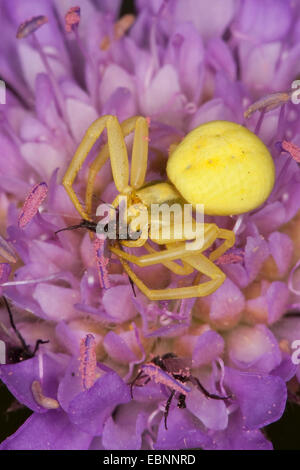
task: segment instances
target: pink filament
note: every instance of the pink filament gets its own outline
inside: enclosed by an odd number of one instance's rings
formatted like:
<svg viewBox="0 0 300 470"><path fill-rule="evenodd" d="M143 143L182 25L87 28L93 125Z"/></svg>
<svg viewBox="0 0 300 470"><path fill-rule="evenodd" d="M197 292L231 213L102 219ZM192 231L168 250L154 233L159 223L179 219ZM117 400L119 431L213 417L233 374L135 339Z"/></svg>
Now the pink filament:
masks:
<svg viewBox="0 0 300 470"><path fill-rule="evenodd" d="M265 96L255 102L248 107L244 113L246 119L250 117L254 112L259 111L263 111L267 112L280 106L286 103L290 100L290 94L285 92L279 92L277 93L273 93Z"/></svg>
<svg viewBox="0 0 300 470"><path fill-rule="evenodd" d="M48 18L45 16L37 16L29 19L22 23L19 27L17 31L16 37L19 39L26 38L26 37L34 32L38 29L43 25L48 22Z"/></svg>
<svg viewBox="0 0 300 470"><path fill-rule="evenodd" d="M76 6L75 7L71 7L68 11L65 16L65 30L69 33L73 31L75 27L77 27L79 25L80 19L80 7Z"/></svg>
<svg viewBox="0 0 300 470"><path fill-rule="evenodd" d="M241 262L243 261L244 257L244 256L241 249L239 253L238 251L235 253L233 252L222 254L216 262L216 264L220 264L222 265L227 264L231 264Z"/></svg>
<svg viewBox="0 0 300 470"><path fill-rule="evenodd" d="M39 208L43 201L46 197L48 192L48 187L46 183L42 182L34 185L26 199L19 217L18 223L19 227L23 229L32 219L37 213Z"/></svg>
<svg viewBox="0 0 300 470"><path fill-rule="evenodd" d="M80 370L82 381L83 388L86 390L92 387L94 384L96 376L96 369L97 365L96 354L96 345L95 338L92 334L88 334L81 340L80 347Z"/></svg>
<svg viewBox="0 0 300 470"><path fill-rule="evenodd" d="M105 256L104 252L106 239L100 238L101 237L96 237L93 242L95 253L96 262L99 276L99 280L101 288L108 289L110 288L110 282L109 280L107 266L109 262L109 259Z"/></svg>
<svg viewBox="0 0 300 470"><path fill-rule="evenodd" d="M300 163L300 147L290 142L283 140L281 144L282 149L286 152L288 152L291 156L296 162Z"/></svg>

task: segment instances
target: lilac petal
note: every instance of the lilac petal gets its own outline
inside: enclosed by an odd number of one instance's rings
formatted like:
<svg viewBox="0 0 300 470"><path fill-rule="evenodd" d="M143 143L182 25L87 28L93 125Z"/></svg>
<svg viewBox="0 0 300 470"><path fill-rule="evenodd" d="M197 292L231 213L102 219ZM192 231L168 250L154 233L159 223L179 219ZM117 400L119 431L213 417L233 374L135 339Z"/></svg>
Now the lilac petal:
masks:
<svg viewBox="0 0 300 470"><path fill-rule="evenodd" d="M170 337L168 338L177 337L183 335L184 335L188 328L188 325L184 325L177 323L179 324L172 324L165 326L162 327L148 333L145 332L144 336L149 338L153 337Z"/></svg>
<svg viewBox="0 0 300 470"><path fill-rule="evenodd" d="M117 116L120 121L122 121L138 113L136 99L133 93L127 88L122 87L118 87L110 96L110 97L104 104L102 110L103 114L112 114Z"/></svg>
<svg viewBox="0 0 300 470"><path fill-rule="evenodd" d="M267 235L276 230L285 222L286 216L286 212L284 207L281 202L277 201L272 203L268 204L255 214L251 217L253 222L255 223L260 233L264 235Z"/></svg>
<svg viewBox="0 0 300 470"><path fill-rule="evenodd" d="M174 10L175 8L174 17L175 21L180 23L190 21L194 24L204 39L209 39L209 38L222 35L234 16L236 3L234 0L227 0L226 3L221 0L212 0L209 2L194 2L194 0L185 0L185 2L175 2Z"/></svg>
<svg viewBox="0 0 300 470"><path fill-rule="evenodd" d="M216 332L212 330L208 330L201 334L198 338L195 346L193 352L192 361L193 359L193 367L201 366L205 364L209 364L219 356L221 356L223 352L225 343L223 337Z"/></svg>
<svg viewBox="0 0 300 470"><path fill-rule="evenodd" d="M267 298L268 309L269 313L268 318L268 323L270 324L274 323L280 319L282 315L286 312L289 296L288 288L286 284L278 281L279 282L273 282L267 292L266 298Z"/></svg>
<svg viewBox="0 0 300 470"><path fill-rule="evenodd" d="M100 95L102 104L105 104L117 89L122 88L128 89L135 96L135 88L134 79L127 71L115 64L107 65L101 81L100 90Z"/></svg>
<svg viewBox="0 0 300 470"><path fill-rule="evenodd" d="M269 285L263 282L262 287L262 292L260 296L252 299L247 300L246 305L247 316L251 319L265 323L272 324L276 322L285 312L287 308L289 297L289 291L287 285L282 282L276 281Z"/></svg>
<svg viewBox="0 0 300 470"><path fill-rule="evenodd" d="M226 106L234 113L235 117L235 122L242 124L244 119L243 117L242 104L245 97L245 92L242 85L233 81L224 74L223 70L217 72L215 79L215 98L221 98Z"/></svg>
<svg viewBox="0 0 300 470"><path fill-rule="evenodd" d="M255 279L262 266L263 262L266 260L269 255L269 250L267 242L259 236L255 237L250 237L250 235L247 239L245 250L245 255L244 260L246 269L248 273L249 279L251 282Z"/></svg>
<svg viewBox="0 0 300 470"><path fill-rule="evenodd" d="M241 288L242 288L246 287L249 283L249 278L248 274L246 270L243 265L237 264L230 264L222 266L222 269L225 273L235 284Z"/></svg>
<svg viewBox="0 0 300 470"><path fill-rule="evenodd" d="M179 78L182 89L188 99L196 103L198 102L202 89L204 77L204 49L202 39L195 27L189 23L183 23L178 25L170 39L169 42L165 57L165 63L173 64L179 69ZM197 75L197 80L194 79Z"/></svg>
<svg viewBox="0 0 300 470"><path fill-rule="evenodd" d="M63 149L61 150L55 149L53 146L43 142L28 142L22 144L20 148L22 155L24 159L39 175L43 179L48 180L55 169L61 166ZM43 155L43 159L40 158L40 155Z"/></svg>
<svg viewBox="0 0 300 470"><path fill-rule="evenodd" d="M296 316L297 317L283 317L280 322L276 323L272 328L273 331L279 339L286 339L291 342L295 340L300 338L300 317Z"/></svg>
<svg viewBox="0 0 300 470"><path fill-rule="evenodd" d="M107 12L111 13L113 17L118 17L119 12L121 3L121 0L96 0L96 4L97 4L100 10L106 13Z"/></svg>
<svg viewBox="0 0 300 470"><path fill-rule="evenodd" d="M238 37L243 37L241 39L258 42L266 42L278 40L280 39L288 33L292 19L292 12L290 4L284 0L244 0L241 5L236 18L232 27L232 32Z"/></svg>
<svg viewBox="0 0 300 470"><path fill-rule="evenodd" d="M174 66L167 64L160 68L140 98L140 106L143 114L147 116L154 116L164 123L168 124L172 123L174 126L174 118L181 122L182 106L182 102L180 96L181 92L180 87L178 73Z"/></svg>
<svg viewBox="0 0 300 470"><path fill-rule="evenodd" d="M226 406L223 400L212 399L208 398L201 393L198 389L194 389L186 396L186 403L187 407L197 418L201 420L204 425L209 429L214 430L222 430L226 429L228 422L228 416Z"/></svg>
<svg viewBox="0 0 300 470"><path fill-rule="evenodd" d="M69 119L70 128L78 143L81 141L86 130L89 127L90 123L94 122L98 117L97 111L92 106L88 104L72 98L68 98L66 101L66 106Z"/></svg>
<svg viewBox="0 0 300 470"><path fill-rule="evenodd" d="M200 106L189 124L188 130L190 131L200 125L205 123L209 121L218 120L223 120L234 121L234 116L232 112L224 102L221 98L213 98Z"/></svg>
<svg viewBox="0 0 300 470"><path fill-rule="evenodd" d="M57 398L62 408L68 413L70 403L77 395L83 391L82 380L79 371L80 363L78 358L72 358L69 363L64 376L60 382L58 387Z"/></svg>
<svg viewBox="0 0 300 470"><path fill-rule="evenodd" d="M209 308L209 321L218 327L218 328L227 329L235 325L240 318L245 305L244 296L238 287L237 287L228 277L219 289L217 291L198 302L199 304L200 312L202 303Z"/></svg>
<svg viewBox="0 0 300 470"><path fill-rule="evenodd" d="M42 416L41 414L35 413L27 419L27 421L18 429L16 433L9 437L0 445L0 449L5 450L84 450L88 449L93 436L82 431L69 421L67 414L59 410L53 410Z"/></svg>
<svg viewBox="0 0 300 470"><path fill-rule="evenodd" d="M72 289L52 285L44 283L40 283L34 290L33 297L39 304L43 310L47 318L53 321L56 321L74 318L80 314L75 310L74 305L79 300L79 296L78 292Z"/></svg>
<svg viewBox="0 0 300 470"><path fill-rule="evenodd" d="M147 426L147 421L148 417L146 413L145 404L138 405L133 402L125 406L120 406L116 415L115 418L109 417L106 422L103 429L102 442L105 449L116 450L138 450L141 448L142 440L142 434Z"/></svg>
<svg viewBox="0 0 300 470"><path fill-rule="evenodd" d="M231 331L226 335L226 344L229 357L231 362L237 367L241 369L246 369L259 372L267 373L271 371L280 364L282 358L278 343L273 334L263 325L257 325L253 327L240 325Z"/></svg>
<svg viewBox="0 0 300 470"><path fill-rule="evenodd" d="M31 387L33 381L37 380L41 381L44 395L52 398L56 398L57 389L59 381L65 366L65 358L61 356L61 359L51 357L43 353L42 358L44 374L42 381L40 378L40 365L38 356L15 364L0 365L0 375L1 379L18 401L34 411L42 413L49 411L37 404L32 394Z"/></svg>
<svg viewBox="0 0 300 470"><path fill-rule="evenodd" d="M132 319L136 316L136 311L132 302L132 291L131 286L126 285L118 285L120 286L113 287L107 290L104 294L102 299L103 305L108 314L112 317L116 319L118 323L121 322L123 323Z"/></svg>
<svg viewBox="0 0 300 470"><path fill-rule="evenodd" d="M215 433L213 436L213 445L207 449L220 450L272 450L273 448L272 443L266 439L263 433L257 429L251 430L245 429L243 421L239 411L236 411L230 415L227 429L224 431Z"/></svg>
<svg viewBox="0 0 300 470"><path fill-rule="evenodd" d="M44 73L38 73L35 84L36 106L36 110L38 118L43 122L51 129L57 129L58 125L60 119L58 114L55 102L55 97L51 83L49 77Z"/></svg>
<svg viewBox="0 0 300 470"><path fill-rule="evenodd" d="M92 387L76 396L69 404L69 415L71 421L84 431L92 435L101 435L104 423L108 416L110 416L116 406L122 403L126 403L131 400L129 388L116 373L108 373L98 379Z"/></svg>
<svg viewBox="0 0 300 470"><path fill-rule="evenodd" d="M20 148L2 131L0 133L0 144L1 148L5 154L6 159L0 159L0 173L3 178L3 183L0 179L0 184L5 190L5 185L7 185L5 179L9 178L13 181L19 181L24 187L19 190L12 187L13 193L20 197L20 198L25 197L26 192L28 192L30 186L25 185L22 176L22 172L23 175L28 173L28 166L23 159L20 152Z"/></svg>
<svg viewBox="0 0 300 470"><path fill-rule="evenodd" d="M226 367L225 382L229 389L234 395L240 407L243 417L243 424L246 429L253 430L267 425L279 419L282 415L285 407L287 395L286 386L283 380L279 377L263 374L259 374L240 372L236 370Z"/></svg>
<svg viewBox="0 0 300 470"><path fill-rule="evenodd" d="M133 387L133 394L134 402L142 403L142 404L154 402L161 402L166 399L166 396L162 387L156 384L155 383L154 381L150 381L148 384L141 387ZM132 377L133 380L136 376L136 375Z"/></svg>
<svg viewBox="0 0 300 470"><path fill-rule="evenodd" d="M280 276L284 276L286 273L291 262L293 251L293 243L289 236L283 233L279 232L273 232L269 237L268 242L269 240L269 245L270 253L275 261Z"/></svg>
<svg viewBox="0 0 300 470"><path fill-rule="evenodd" d="M106 352L113 360L119 363L126 364L133 362L137 360L136 356L130 347L133 339L134 341L134 332L131 331L131 338L126 334L119 335L112 331L107 333L104 339L103 345Z"/></svg>
<svg viewBox="0 0 300 470"><path fill-rule="evenodd" d="M186 410L175 408L170 411L168 418L168 430L165 429L164 420L161 420L156 443L153 447L157 450L178 450L196 448L207 448L211 443L211 438L205 434L204 429L199 420Z"/></svg>
<svg viewBox="0 0 300 470"><path fill-rule="evenodd" d="M290 85L293 81L295 77L295 73L297 74L299 69L300 47L298 40L295 45L286 50L286 54L281 56L282 59L279 66L276 71L276 76L274 81L272 84L272 88L275 90L285 89L289 89Z"/></svg>
<svg viewBox="0 0 300 470"><path fill-rule="evenodd" d="M291 178L288 182L285 187L286 191L285 194L286 200L284 205L285 209L285 222L289 221L296 215L299 210L300 206L300 190L298 178ZM293 162L291 166L297 176L299 170L294 167Z"/></svg>
<svg viewBox="0 0 300 470"><path fill-rule="evenodd" d="M271 373L271 375L278 376L287 383L294 376L297 370L297 365L293 364L292 360L290 355L286 353L284 354L283 352L283 358L281 362Z"/></svg>
<svg viewBox="0 0 300 470"><path fill-rule="evenodd" d="M207 60L209 65L214 68L215 71L220 73L218 75L226 76L227 75L229 79L234 80L236 76L236 65L231 51L228 45L221 38L215 37L208 41L206 52ZM232 85L232 92L234 88L239 89L235 82L233 87ZM225 96L225 89L224 94ZM238 108L238 106L235 107Z"/></svg>

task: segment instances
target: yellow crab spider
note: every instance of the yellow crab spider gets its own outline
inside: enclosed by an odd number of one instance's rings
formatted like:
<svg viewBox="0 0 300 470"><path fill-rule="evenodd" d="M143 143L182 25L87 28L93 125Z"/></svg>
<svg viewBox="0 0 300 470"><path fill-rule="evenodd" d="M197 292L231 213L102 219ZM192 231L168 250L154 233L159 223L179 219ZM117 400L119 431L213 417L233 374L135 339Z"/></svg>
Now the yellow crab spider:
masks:
<svg viewBox="0 0 300 470"><path fill-rule="evenodd" d="M146 117L136 116L128 119L120 124L116 116L106 115L96 120L87 130L63 178L63 184L75 207L83 219L90 220L95 181L96 176L106 161L110 158L113 179L119 194L112 204L117 208L120 195L127 198L128 208L140 203L149 208L153 204L191 203L194 208L197 204L203 204L206 215L236 215L255 209L267 199L274 185L275 173L272 157L263 142L253 133L241 125L226 121L212 121L199 126L188 134L170 154L167 164L167 174L170 181L144 185L148 156L148 123ZM151 300L175 299L206 296L214 292L224 281L226 276L214 262L235 243L234 231L220 228L214 223L204 223L204 245L193 251L186 249L186 237L181 240L157 238L151 240L165 248L157 251L145 240L122 240L110 245L110 250L119 257L125 271L142 292ZM131 268L128 263L144 266L163 264L174 273L184 275L190 274L194 270L199 271L195 282L189 286L154 290L147 287ZM86 192L86 212L82 207L72 187L74 181L89 152L106 127L107 133L107 141L89 168ZM129 163L124 137L134 131L129 185ZM143 245L149 254L136 256L122 250L121 245L135 247ZM207 256L203 254L218 238L225 240ZM199 283L200 273L210 279ZM182 260L179 265L175 260Z"/></svg>

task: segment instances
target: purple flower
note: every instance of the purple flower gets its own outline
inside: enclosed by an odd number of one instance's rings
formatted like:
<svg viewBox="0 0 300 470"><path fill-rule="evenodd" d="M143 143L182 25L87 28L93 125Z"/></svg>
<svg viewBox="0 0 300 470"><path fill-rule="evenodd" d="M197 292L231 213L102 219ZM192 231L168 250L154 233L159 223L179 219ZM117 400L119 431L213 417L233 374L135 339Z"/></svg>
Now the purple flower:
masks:
<svg viewBox="0 0 300 470"><path fill-rule="evenodd" d="M1 338L6 342L8 363L0 366L0 378L21 404L34 412L23 425L0 445L2 449L272 449L263 428L282 417L287 398L299 403L299 367L292 362L293 340L300 340L299 297L299 245L300 171L298 167L300 112L290 99L292 83L299 73L299 6L286 0L208 1L137 0L137 17L118 18L120 1L82 0L79 7L54 0L42 2L11 0L0 5L1 44L0 72L7 84L7 102L0 106L0 203L3 231L0 241L0 293L9 299L10 311L3 305L0 311ZM136 114L150 117L149 160L146 181L165 180L169 147L179 142L192 128L211 120L230 120L244 125L257 134L270 149L276 168L276 184L266 203L250 213L229 217L207 217L207 221L235 231L236 245L217 261L227 277L220 289L205 298L150 302L135 286L135 294L117 258L113 254L107 262L102 244L95 249L86 229L59 231L64 227L80 224L78 215L60 182L88 126L99 116L113 114L121 121ZM177 282L193 282L193 276L177 276L161 265L135 269L140 278L154 289L177 286ZM117 193L108 164L96 178L96 196L110 204ZM88 165L104 142L101 137L76 180L75 191L80 197L84 192Z"/></svg>

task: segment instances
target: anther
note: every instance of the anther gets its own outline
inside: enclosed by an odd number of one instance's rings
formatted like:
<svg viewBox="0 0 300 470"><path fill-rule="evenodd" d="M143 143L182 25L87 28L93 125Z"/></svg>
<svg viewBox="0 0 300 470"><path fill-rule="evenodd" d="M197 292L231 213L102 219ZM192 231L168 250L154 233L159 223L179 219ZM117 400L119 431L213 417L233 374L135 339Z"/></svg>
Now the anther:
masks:
<svg viewBox="0 0 300 470"><path fill-rule="evenodd" d="M33 17L27 20L20 25L17 31L16 37L19 39L25 38L29 35L36 31L38 29L43 25L48 22L48 18L45 16L40 15L40 16Z"/></svg>
<svg viewBox="0 0 300 470"><path fill-rule="evenodd" d="M25 201L21 212L19 216L18 225L22 229L26 227L26 226L32 219L37 213L40 206L46 197L48 192L48 188L47 183L43 182L37 184L33 186Z"/></svg>
<svg viewBox="0 0 300 470"><path fill-rule="evenodd" d="M47 409L56 409L60 406L57 400L49 397L47 397L43 394L42 387L39 381L37 380L36 380L32 382L31 388L33 396L37 404Z"/></svg>
<svg viewBox="0 0 300 470"><path fill-rule="evenodd" d="M80 370L83 388L86 390L93 386L96 378L96 369L97 365L96 352L96 343L95 338L92 334L88 334L81 340L80 347Z"/></svg>

